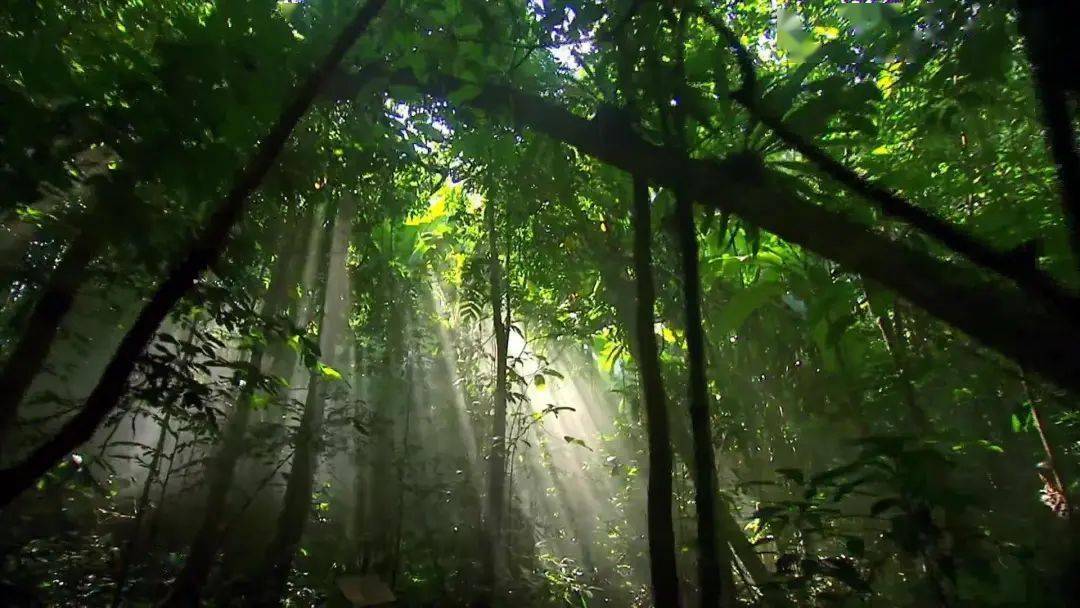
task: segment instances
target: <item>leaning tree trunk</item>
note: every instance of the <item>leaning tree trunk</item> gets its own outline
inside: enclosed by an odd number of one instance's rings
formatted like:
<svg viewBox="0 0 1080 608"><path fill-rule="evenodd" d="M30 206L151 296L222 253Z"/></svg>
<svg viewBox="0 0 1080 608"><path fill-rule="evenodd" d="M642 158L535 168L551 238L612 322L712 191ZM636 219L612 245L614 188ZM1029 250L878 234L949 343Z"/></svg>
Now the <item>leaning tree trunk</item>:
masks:
<svg viewBox="0 0 1080 608"><path fill-rule="evenodd" d="M639 344L638 363L647 420L646 428L649 448L649 470L647 496L649 555L654 606L680 606L672 510L672 472L673 460L667 407L658 358L654 324L655 293L652 272L651 231L651 214L647 180L635 176L633 182L634 264L637 296L636 321L636 333Z"/></svg>
<svg viewBox="0 0 1080 608"><path fill-rule="evenodd" d="M144 307L124 337L80 411L51 438L31 453L28 458L14 466L0 471L0 507L5 506L30 487L70 451L90 439L101 423L115 407L125 393L129 376L141 354L148 345L171 310L192 288L200 276L220 258L232 230L243 214L247 200L270 170L294 129L313 102L329 76L385 4L385 0L369 0L338 36L329 52L300 86L272 129L240 172L227 196L208 221L181 261L175 265Z"/></svg>
<svg viewBox="0 0 1080 608"><path fill-rule="evenodd" d="M19 406L34 380L40 372L59 331L61 323L71 307L78 292L90 277L90 265L102 249L103 241L96 232L96 227L91 221L78 234L62 256L59 263L44 286L31 312L20 337L8 357L0 374L0 447L6 444L5 437L16 420Z"/></svg>
<svg viewBox="0 0 1080 608"><path fill-rule="evenodd" d="M507 399L507 357L509 330L503 315L503 282L499 254L494 200L488 199L485 211L485 221L488 235L489 255L489 282L492 311L492 322L495 340L495 385L493 397L493 415L488 482L488 513L486 536L487 541L483 557L485 591L493 597L498 589L505 493L505 470L506 448L505 444Z"/></svg>
<svg viewBox="0 0 1080 608"><path fill-rule="evenodd" d="M324 372L316 367L310 373L303 415L296 436L295 449L277 529L266 552L267 558L260 571L252 580L258 581L259 587L252 595L250 604L254 606L278 606L285 594L288 578L311 508L311 497L321 449L321 442L325 413ZM339 334L345 327L344 319L346 314L339 291L348 282L344 280L345 265L344 254L347 250L355 207L353 199L347 195L333 224L333 238L325 240L328 246L322 253L317 302L321 302L318 317L318 340L323 359L336 363L335 352Z"/></svg>
<svg viewBox="0 0 1080 608"><path fill-rule="evenodd" d="M192 543L184 566L174 582L172 589L162 606L174 608L198 605L212 566L222 544L228 493L232 486L237 463L246 451L246 436L251 416L251 407L256 383L248 381L236 401L233 413L227 424L220 449L209 465L207 498L202 521ZM280 314L295 283L291 265L303 264L303 257L293 257L286 262L287 257L279 257L264 306L264 315L272 319ZM248 368L262 372L265 347L260 345L253 349L248 362ZM289 244L288 225L295 214L292 209L283 224L277 247L280 252Z"/></svg>

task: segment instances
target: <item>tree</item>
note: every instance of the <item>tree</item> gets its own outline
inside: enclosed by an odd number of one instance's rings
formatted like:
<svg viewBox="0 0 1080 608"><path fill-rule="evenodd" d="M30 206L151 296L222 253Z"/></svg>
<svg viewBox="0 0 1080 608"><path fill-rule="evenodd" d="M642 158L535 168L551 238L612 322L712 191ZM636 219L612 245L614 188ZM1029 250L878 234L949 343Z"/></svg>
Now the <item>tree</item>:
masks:
<svg viewBox="0 0 1080 608"><path fill-rule="evenodd" d="M649 479L648 492L650 559L654 604L658 606L680 606L675 554L675 542L672 518L672 468L673 464L667 407L656 350L654 310L655 298L652 277L651 233L652 227L648 186L645 180L635 177L633 184L635 285L637 293L636 320L636 333L640 345L638 351L642 390L647 412L649 444Z"/></svg>
<svg viewBox="0 0 1080 608"><path fill-rule="evenodd" d="M322 443L321 436L325 419L325 381L341 374L320 362L309 374L307 394L302 417L296 433L296 445L286 487L278 529L269 546L260 589L251 594L255 605L278 606L283 598L293 558L298 549L305 522L311 509L311 496ZM352 219L357 213L352 195L345 195L333 224L333 239L326 239L326 247L321 254L317 310L318 340L321 350L332 364L337 365L335 338L344 328L340 294L332 291L331 285L339 291L347 282L342 276L344 256L340 252L346 249ZM331 266L332 260L338 263Z"/></svg>
<svg viewBox="0 0 1080 608"><path fill-rule="evenodd" d="M1065 42L1074 9L1030 2L765 3L425 0L365 4L335 0L103 3L39 0L0 9L0 319L1 381L0 594L19 605L252 603L310 605L360 601L411 604L558 606L915 604L1068 605L1078 486L1075 346L1080 315L1070 191L1076 52Z"/></svg>
<svg viewBox="0 0 1080 608"><path fill-rule="evenodd" d="M485 229L487 233L489 298L492 310L492 323L495 346L495 378L492 398L493 412L488 480L487 547L485 551L485 580L491 593L500 593L499 577L502 566L503 518L505 507L507 388L507 364L509 333L509 305L504 314L503 305L510 301L502 280L502 267L499 257L499 243L496 216L495 193L489 191L485 209Z"/></svg>

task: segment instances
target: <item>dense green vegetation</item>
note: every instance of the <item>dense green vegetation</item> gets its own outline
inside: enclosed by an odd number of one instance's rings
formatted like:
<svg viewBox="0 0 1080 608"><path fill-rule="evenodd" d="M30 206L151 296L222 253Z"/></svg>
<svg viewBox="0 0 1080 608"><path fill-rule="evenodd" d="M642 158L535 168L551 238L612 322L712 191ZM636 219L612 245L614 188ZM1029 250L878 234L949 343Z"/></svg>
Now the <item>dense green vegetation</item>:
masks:
<svg viewBox="0 0 1080 608"><path fill-rule="evenodd" d="M1071 505L1080 477L1080 356L1080 165L1075 134L1080 55L1071 39L1080 8L1068 0L841 2L834 0L24 0L0 8L0 603L15 606L528 606L532 607L1067 606L1080 594L1080 518Z"/></svg>

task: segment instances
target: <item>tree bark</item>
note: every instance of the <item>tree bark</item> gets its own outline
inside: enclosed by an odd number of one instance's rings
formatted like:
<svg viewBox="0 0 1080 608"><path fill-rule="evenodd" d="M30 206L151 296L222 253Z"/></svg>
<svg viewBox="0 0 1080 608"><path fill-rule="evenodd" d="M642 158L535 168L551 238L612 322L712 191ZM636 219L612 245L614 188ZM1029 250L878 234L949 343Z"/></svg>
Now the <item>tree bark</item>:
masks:
<svg viewBox="0 0 1080 608"><path fill-rule="evenodd" d="M120 558L121 560L117 577L115 593L112 604L113 608L121 606L126 590L126 584L135 551L140 542L141 525L150 504L150 495L154 480L157 476L163 448L168 434L173 404L169 404L169 408L162 419L160 431L148 469L147 476L145 481L136 506L131 530Z"/></svg>
<svg viewBox="0 0 1080 608"><path fill-rule="evenodd" d="M700 300L699 254L692 202L681 190L676 190L678 235L683 277L683 293L686 327L689 403L694 460L695 499L697 516L698 570L702 608L733 605L731 566L729 560L721 558L717 543L715 458L711 432L710 400L707 387L705 342Z"/></svg>
<svg viewBox="0 0 1080 608"><path fill-rule="evenodd" d="M18 414L18 408L34 380L40 372L59 331L62 320L69 311L78 292L88 279L90 266L101 250L103 243L95 231L95 227L92 223L83 228L66 250L35 303L20 337L0 373L0 452L6 443L5 438Z"/></svg>
<svg viewBox="0 0 1080 608"><path fill-rule="evenodd" d="M492 320L495 342L495 386L493 396L493 413L488 481L488 518L486 526L487 545L484 557L484 577L485 591L492 595L498 593L502 535L502 523L505 501L506 418L507 400L507 356L509 332L502 305L504 289L499 255L494 196L489 190L485 211L485 221L488 235L489 255L489 282Z"/></svg>
<svg viewBox="0 0 1080 608"><path fill-rule="evenodd" d="M198 605L215 559L223 542L226 523L228 493L232 486L237 463L246 451L246 435L252 413L251 409L255 383L248 380L237 399L232 415L227 424L220 450L209 464L207 475L209 479L206 503L202 521L193 541L183 568L177 577L170 593L161 606L168 608L179 608ZM264 307L263 314L271 318L279 314L287 301L294 274L289 266L303 263L303 257L291 258L289 265L282 263L275 264L274 274ZM295 208L291 208L278 241L279 263L285 258L283 252L289 241L287 228L295 214ZM253 349L248 362L249 368L261 373L266 350L262 345Z"/></svg>
<svg viewBox="0 0 1080 608"><path fill-rule="evenodd" d="M236 465L246 449L246 434L251 415L252 390L245 387L236 403L233 414L227 424L220 451L209 464L207 499L202 522L193 541L183 568L178 575L168 597L160 604L164 608L183 608L197 606L223 539L228 492L232 485ZM249 357L249 368L262 369L263 349L258 347Z"/></svg>
<svg viewBox="0 0 1080 608"><path fill-rule="evenodd" d="M716 508L722 539L729 544L733 555L742 563L750 577L763 595L766 606L785 608L792 605L789 599L775 588L766 586L774 577L746 536L729 507L722 501L718 501ZM632 283L617 267L618 263L607 263L619 255L612 244L600 267L608 293L607 298L613 306L618 324L625 330L629 338L631 351L635 361L643 360L643 346L638 336L637 326ZM692 442L688 425L679 418L670 420L674 453L693 470Z"/></svg>
<svg viewBox="0 0 1080 608"><path fill-rule="evenodd" d="M1068 51L1060 46L1072 46L1071 33L1080 12L1070 1L1020 0L1017 4L1019 11L1019 23L1024 36L1045 124L1047 142L1057 171L1061 192L1062 204L1070 241L1076 262L1080 264L1080 156L1078 152L1072 112L1070 110L1066 79L1076 75L1067 73L1073 68L1066 59L1069 55Z"/></svg>
<svg viewBox="0 0 1080 608"><path fill-rule="evenodd" d="M379 12L387 0L368 0L354 19L347 24L317 68L303 83L274 126L237 177L231 190L209 220L183 259L171 269L167 277L140 312L133 325L126 334L79 413L21 463L0 471L0 509L32 485L66 454L92 437L100 423L117 404L126 390L128 378L138 358L153 338L158 328L175 305L193 286L202 273L217 261L229 239L230 232L241 217L249 197L258 187L273 165L292 132L312 103L330 74Z"/></svg>
<svg viewBox="0 0 1080 608"><path fill-rule="evenodd" d="M377 419L372 423L376 430L373 435L368 461L372 491L368 541L364 558L365 570L376 574L384 581L389 580L393 569L395 545L393 535L397 515L395 511L398 492L395 460L400 455L395 440L400 408L397 404L404 390L404 310L399 304L404 292L400 277L391 271L386 291L379 294L379 307L387 312L385 344L383 351L382 371L376 399ZM391 230L391 242L395 238Z"/></svg>
<svg viewBox="0 0 1080 608"><path fill-rule="evenodd" d="M635 318L636 334L639 343L638 364L647 419L646 427L649 450L649 472L647 494L649 553L654 606L680 607L672 510L672 472L673 460L667 406L658 358L654 324L655 294L652 271L651 232L651 214L647 180L633 177L634 264L637 305Z"/></svg>
<svg viewBox="0 0 1080 608"><path fill-rule="evenodd" d="M286 486L278 527L267 551L267 559L262 569L262 574L252 579L259 581L259 589L252 595L250 604L254 606L278 606L283 598L292 566L311 508L311 498L321 450L323 426L325 417L324 375L319 368L310 372L303 415L297 432L294 455ZM331 288L343 286L347 282L334 271L345 272L343 254L341 268L332 268L331 261L336 258L335 252L347 250L356 202L347 194L332 228L333 238L326 239L327 246L322 254L319 281L318 299L321 303L318 321L320 351L324 360L336 365L335 352L345 313Z"/></svg>

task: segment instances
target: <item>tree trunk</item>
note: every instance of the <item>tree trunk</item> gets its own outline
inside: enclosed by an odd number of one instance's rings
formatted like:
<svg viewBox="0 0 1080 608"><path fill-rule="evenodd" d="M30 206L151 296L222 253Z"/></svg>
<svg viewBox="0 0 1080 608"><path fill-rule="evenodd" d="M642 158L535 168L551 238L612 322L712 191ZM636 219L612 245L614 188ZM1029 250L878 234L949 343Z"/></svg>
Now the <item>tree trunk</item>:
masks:
<svg viewBox="0 0 1080 608"><path fill-rule="evenodd" d="M685 311L689 392L688 396L694 452L694 473L697 520L699 584L701 588L701 607L733 606L733 585L731 566L726 554L722 558L718 548L718 530L716 520L716 486L714 449L712 444L710 406L706 374L705 347L700 299L700 286L697 236L693 213L692 201L681 191L676 191L678 233L683 275L683 294Z"/></svg>
<svg viewBox="0 0 1080 608"><path fill-rule="evenodd" d="M871 305L871 310L892 360L908 415L913 426L919 433L925 436L933 432L930 420L925 411L919 404L916 395L915 385L910 366L909 348L906 335L900 329L903 325L899 308L893 308L894 321L883 307L873 305L875 298L872 289L864 283L864 290Z"/></svg>
<svg viewBox="0 0 1080 608"><path fill-rule="evenodd" d="M409 438L411 430L413 411L416 405L416 401L414 393L416 389L415 368L415 355L411 353L406 353L405 370L404 404L405 409L402 433L401 455L397 463L397 490L395 515L396 519L388 581L389 587L394 587L400 567L403 542L405 515L405 503L406 480L408 470L410 451Z"/></svg>
<svg viewBox="0 0 1080 608"><path fill-rule="evenodd" d="M229 239L230 232L241 217L249 197L258 187L272 167L295 127L313 102L328 77L385 4L385 0L369 0L336 39L333 46L314 71L300 86L272 129L237 177L232 188L195 240L183 259L171 269L167 277L140 312L133 325L126 334L79 413L21 463L0 471L0 507L4 507L34 483L70 451L91 438L103 419L114 409L126 390L128 378L142 352L149 344L167 315L207 269L217 261Z"/></svg>
<svg viewBox="0 0 1080 608"><path fill-rule="evenodd" d="M354 474L353 499L353 541L354 565L357 570L362 572L365 568L365 548L368 543L366 526L370 516L369 506L370 482L365 466L367 453L364 441L358 429L354 437L355 441L353 458ZM368 392L368 374L367 365L368 351L359 344L355 347L354 366L354 411L355 420L360 421L364 408L364 403L370 399Z"/></svg>
<svg viewBox="0 0 1080 608"><path fill-rule="evenodd" d="M792 604L788 599L774 588L766 586L774 577L746 536L731 510L722 500L716 506L718 520L722 534L721 538L729 544L732 552L742 564L765 598L765 605L786 608ZM635 360L640 361L644 358L642 345L637 330L637 311L624 303L634 301L629 280L611 264L601 264L601 269L608 293L607 298L614 308L617 322L629 336L630 349ZM675 454L692 470L694 465L689 427L680 418L669 420ZM604 259L605 262L619 253L613 248Z"/></svg>
<svg viewBox="0 0 1080 608"><path fill-rule="evenodd" d="M646 427L649 449L649 470L647 496L649 555L654 606L680 607L672 510L672 472L673 460L667 407L658 358L654 324L655 292L652 273L651 230L651 214L647 180L633 177L634 264L637 299L635 332L639 343L638 364L647 419Z"/></svg>
<svg viewBox="0 0 1080 608"><path fill-rule="evenodd" d="M208 490L202 521L193 541L183 568L177 577L169 596L162 605L168 608L179 608L198 605L212 566L223 542L228 493L232 486L237 463L246 451L246 435L252 413L251 407L255 383L249 380L241 391L223 435L221 448L208 466ZM290 278L295 276L288 264L277 263L263 310L265 316L272 318L280 314L292 285ZM265 346L255 346L248 361L249 368L261 373L265 356ZM296 215L293 207L284 222L277 247L280 252L289 242L288 226ZM303 258L292 258L292 264L303 263Z"/></svg>
<svg viewBox="0 0 1080 608"><path fill-rule="evenodd" d="M260 572L252 580L259 582L259 588L251 595L250 606L276 606L280 604L285 592L294 557L298 549L311 508L311 499L321 448L325 409L324 373L318 368L311 371L303 414L296 436L295 450L288 478L277 530L267 550L267 559ZM321 254L321 266L318 276L318 339L323 360L336 364L335 352L340 332L345 328L345 314L339 291L345 286L345 251L347 251L355 207L354 199L347 194L332 225L333 237L325 240L327 246Z"/></svg>
<svg viewBox="0 0 1080 608"><path fill-rule="evenodd" d="M80 231L63 255L57 267L51 274L31 312L21 335L0 373L0 447L4 446L6 436L17 417L19 405L44 364L47 356L59 332L61 322L70 309L78 292L88 279L90 265L100 252L103 244L92 222Z"/></svg>
<svg viewBox="0 0 1080 608"><path fill-rule="evenodd" d="M169 595L161 605L165 608L182 608L199 605L202 592L221 544L225 520L228 492L232 485L236 465L245 451L246 445L245 437L251 413L252 390L246 387L253 384L248 383L238 399L223 436L221 449L209 465L207 498L202 523L193 541L183 568L177 577ZM262 369L263 348L255 348L249 359L249 368Z"/></svg>
<svg viewBox="0 0 1080 608"><path fill-rule="evenodd" d="M378 387L377 418L373 423L375 430L368 461L372 488L368 541L364 560L367 571L373 572L385 581L390 579L393 568L395 547L393 533L397 515L395 511L398 492L395 459L400 456L395 439L398 423L399 401L404 390L404 311L400 303L404 290L400 278L391 272L391 277L381 306L387 313L385 344L381 380Z"/></svg>
<svg viewBox="0 0 1080 608"><path fill-rule="evenodd" d="M501 563L502 522L505 506L506 413L507 407L507 357L509 330L503 315L503 283L496 224L496 212L493 193L489 192L485 210L485 222L488 235L489 257L489 282L492 320L495 342L495 385L493 397L493 414L488 481L488 519L486 525L487 546L484 557L484 577L485 591L493 596L498 593Z"/></svg>
<svg viewBox="0 0 1080 608"><path fill-rule="evenodd" d="M112 606L116 608L120 606L126 591L125 588L131 564L140 541L141 525L150 504L150 495L154 481L157 476L163 448L168 434L173 404L169 404L168 408L161 422L161 427L142 490L136 505L132 528L120 558L121 560L117 577L115 593Z"/></svg>
<svg viewBox="0 0 1080 608"><path fill-rule="evenodd" d="M1064 59L1068 54L1068 49L1059 47L1072 45L1071 33L1080 12L1071 2L1020 0L1017 4L1019 11L1019 23L1024 36L1045 124L1047 142L1057 170L1064 214L1075 261L1080 264L1080 162L1066 79L1075 76L1067 72L1073 67Z"/></svg>
<svg viewBox="0 0 1080 608"><path fill-rule="evenodd" d="M281 287L287 291L282 294L282 304L280 312L291 326L306 324L309 314L306 308L310 302L297 296L297 284L311 284L313 278L305 277L306 265L312 260L316 267L319 260L318 251L322 250L320 238L332 238L322 233L325 221L325 205L309 204L299 215L298 225L303 233L280 251L279 261L288 269ZM277 342L267 345L267 369L270 374L284 379L287 384L292 382L299 355L296 349L283 342ZM289 393L289 387L281 385L270 405L263 413L263 422L279 421L282 413L280 403L284 403Z"/></svg>

